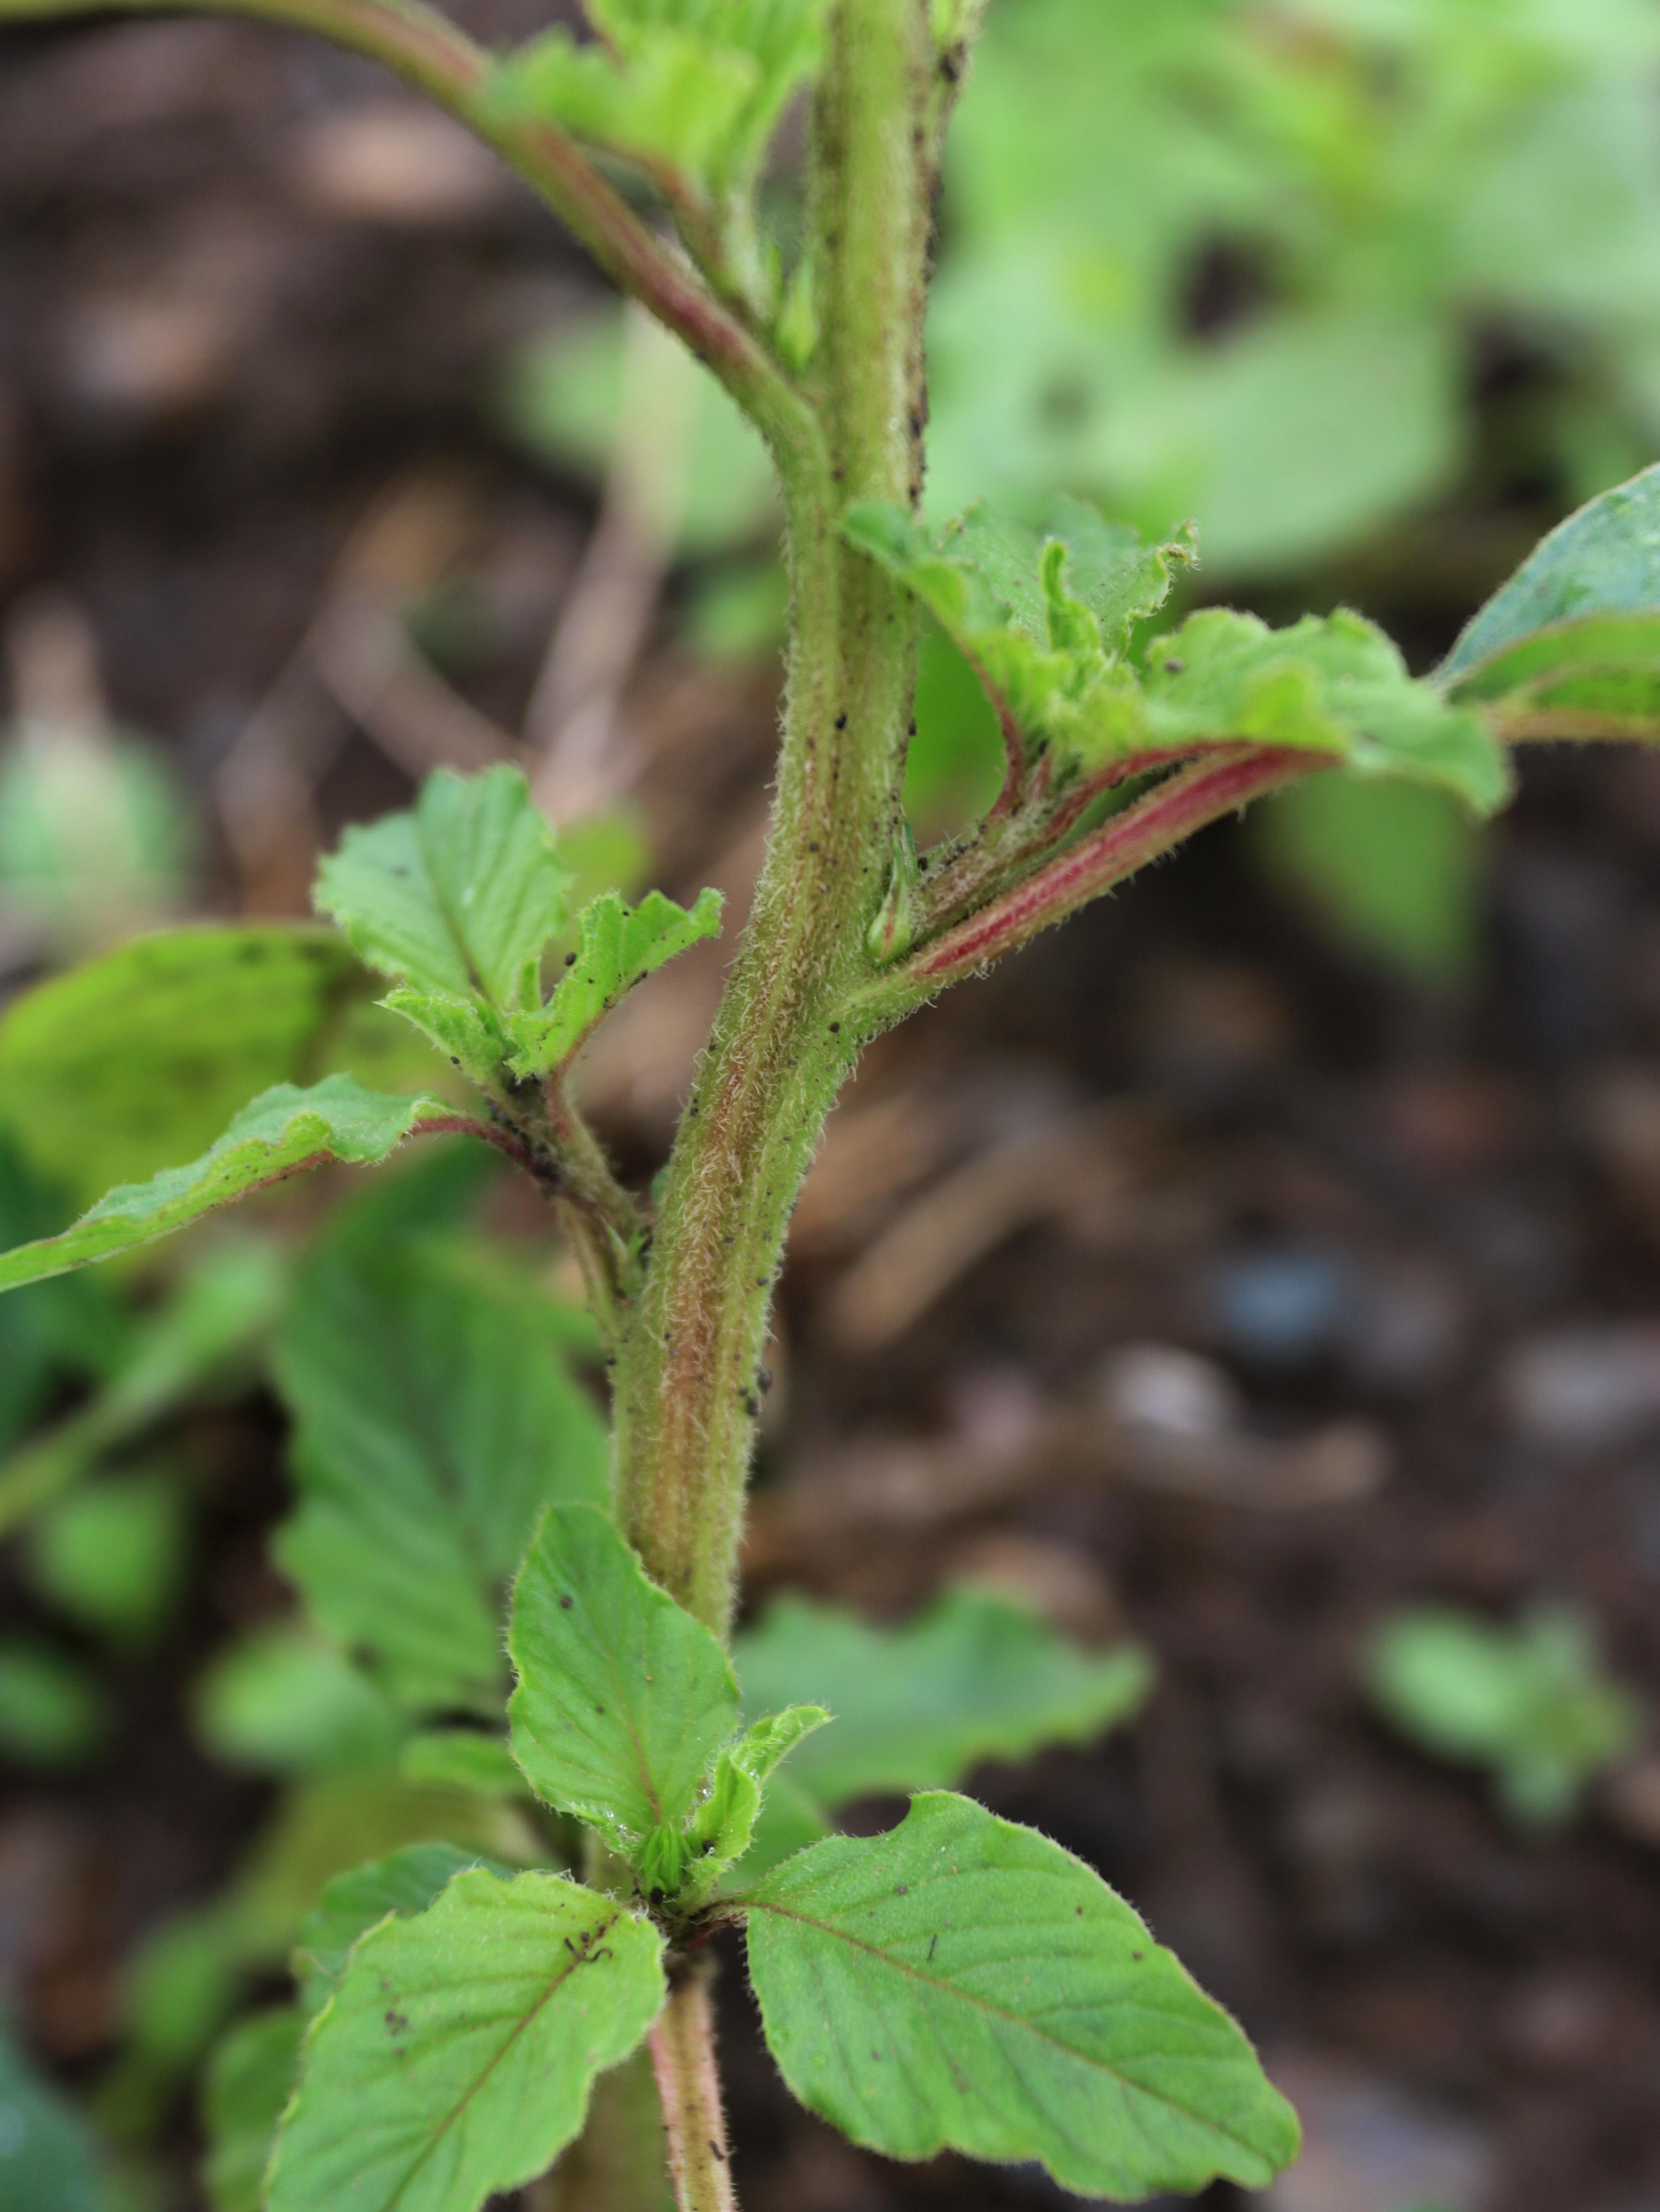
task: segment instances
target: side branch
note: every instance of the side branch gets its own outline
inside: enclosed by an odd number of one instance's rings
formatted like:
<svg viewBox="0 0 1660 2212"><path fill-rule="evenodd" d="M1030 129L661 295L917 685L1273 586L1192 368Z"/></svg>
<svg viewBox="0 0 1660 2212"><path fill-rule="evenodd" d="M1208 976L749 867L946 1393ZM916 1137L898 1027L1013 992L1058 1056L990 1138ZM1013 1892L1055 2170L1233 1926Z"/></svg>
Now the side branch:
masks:
<svg viewBox="0 0 1660 2212"><path fill-rule="evenodd" d="M989 965L1110 889L1212 821L1287 782L1332 763L1328 757L1302 749L1251 747L1184 769L977 912L924 944L869 991L869 997L898 1012Z"/></svg>
<svg viewBox="0 0 1660 2212"><path fill-rule="evenodd" d="M566 136L553 127L498 102L493 95L494 58L441 14L415 0L0 0L0 25L124 13L164 15L190 12L237 15L307 31L380 64L429 96L491 147L552 208L619 289L639 300L706 363L763 430L785 476L815 465L823 444L811 411L778 362L686 263L663 244Z"/></svg>

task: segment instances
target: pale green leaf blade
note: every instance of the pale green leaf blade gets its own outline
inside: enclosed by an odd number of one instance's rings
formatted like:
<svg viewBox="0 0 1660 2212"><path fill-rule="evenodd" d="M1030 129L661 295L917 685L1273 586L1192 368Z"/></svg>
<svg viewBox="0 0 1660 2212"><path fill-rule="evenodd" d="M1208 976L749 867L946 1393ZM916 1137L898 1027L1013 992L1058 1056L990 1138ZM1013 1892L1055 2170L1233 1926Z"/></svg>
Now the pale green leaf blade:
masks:
<svg viewBox="0 0 1660 2212"><path fill-rule="evenodd" d="M349 830L319 872L315 902L338 922L354 947L371 966L420 992L467 1000L473 992L504 1012L525 1003L543 949L564 923L568 876L557 860L551 829L535 808L521 771L503 763L469 779L442 769L427 781L415 811Z"/></svg>
<svg viewBox="0 0 1660 2212"><path fill-rule="evenodd" d="M648 1580L639 1559L603 1514L588 1507L551 1509L536 1532L515 1586L508 1647L518 1679L509 1708L514 1753L539 1796L601 1828L623 1851L633 1854L653 1832L676 1830L692 1815L712 1765L738 1721L738 1693L730 1662L717 1638Z"/></svg>
<svg viewBox="0 0 1660 2212"><path fill-rule="evenodd" d="M286 1083L275 1086L245 1109L201 1158L186 1166L161 1170L146 1183L120 1186L98 1202L68 1231L0 1255L0 1290L40 1279L114 1255L184 1228L213 1210L301 1170L330 1161L371 1165L385 1159L424 1122L444 1119L449 1109L432 1098L389 1097L366 1090L348 1076L334 1075L305 1091Z"/></svg>
<svg viewBox="0 0 1660 2212"><path fill-rule="evenodd" d="M85 1206L113 1186L189 1160L207 1147L238 1112L272 1085L311 1078L341 1017L367 997L373 982L335 931L308 925L196 926L141 938L16 997L0 1020L0 1118L33 1167Z"/></svg>
<svg viewBox="0 0 1660 2212"><path fill-rule="evenodd" d="M1153 1665L1141 1647L1128 1644L1099 1655L1077 1651L1021 1607L989 1591L964 1587L947 1593L918 1621L896 1630L874 1627L845 1611L792 1595L775 1602L758 1626L738 1638L733 1655L747 1705L768 1707L816 1698L834 1715L834 1725L803 1741L791 1759L790 1777L824 1805L833 1807L863 1795L954 1785L983 1759L1021 1759L1048 1744L1087 1742L1138 1711L1153 1686Z"/></svg>
<svg viewBox="0 0 1660 2212"><path fill-rule="evenodd" d="M861 2145L900 2159L924 2160L948 2148L999 2163L1039 2160L1065 2189L1127 2200L1166 2191L1196 2192L1218 2176L1259 2190L1297 2154L1296 2118L1264 2077L1246 2038L1096 1875L1058 1846L958 1796L918 1796L900 1827L875 1838L831 1838L779 1866L748 1897L749 1967L770 2048L796 2096Z"/></svg>
<svg viewBox="0 0 1660 2212"><path fill-rule="evenodd" d="M545 1010L515 1016L508 1025L516 1049L510 1064L515 1075L526 1079L564 1065L627 991L696 941L718 935L724 902L720 893L706 888L688 911L655 890L631 909L616 892L606 892L585 908L579 919L579 942L573 961L555 988Z"/></svg>
<svg viewBox="0 0 1660 2212"><path fill-rule="evenodd" d="M1360 775L1401 777L1449 789L1479 813L1491 812L1510 795L1510 770L1504 750L1474 713L1451 705L1433 684L1411 678L1396 646L1375 626L1347 609L1326 617L1308 616L1284 630L1274 630L1257 617L1225 609L1206 609L1150 647L1144 719L1154 743L1169 744L1245 742L1323 752Z"/></svg>
<svg viewBox="0 0 1660 2212"><path fill-rule="evenodd" d="M360 1939L334 1996L309 2035L300 2085L278 2137L269 2189L269 2212L316 2212L319 2206L373 2212L475 2212L491 2194L517 2188L542 2173L580 2128L594 2077L627 2056L646 2033L665 1996L661 1938L645 1919L559 1875L530 1872L507 1882L480 1869L458 1875L428 1911L410 1920L389 1919Z"/></svg>
<svg viewBox="0 0 1660 2212"><path fill-rule="evenodd" d="M287 2005L261 2012L238 2023L222 2040L209 2063L203 2094L203 2122L208 2142L202 2180L213 2212L259 2212L264 2172L278 2124L297 2077L306 2016L298 2005Z"/></svg>
<svg viewBox="0 0 1660 2212"><path fill-rule="evenodd" d="M822 1706L797 1706L757 1722L718 1755L706 1798L697 1808L691 1825L691 1840L702 1862L695 1887L706 1895L728 1868L748 1851L779 1766L795 1747L832 1718ZM821 1825L809 1828L804 1840L822 1831Z"/></svg>
<svg viewBox="0 0 1660 2212"><path fill-rule="evenodd" d="M410 1844L376 1862L335 1875L325 1883L318 1901L300 1925L294 1964L310 2010L320 2008L343 1972L353 1948L361 1936L391 1915L407 1920L426 1911L459 1873L482 1863L479 1856L448 1842Z"/></svg>
<svg viewBox="0 0 1660 2212"><path fill-rule="evenodd" d="M1498 729L1521 736L1660 736L1660 464L1591 500L1554 530L1468 624L1437 673L1438 683L1456 700L1480 705Z"/></svg>
<svg viewBox="0 0 1660 2212"><path fill-rule="evenodd" d="M341 1644L365 1654L388 1693L407 1711L474 1710L495 1717L505 1686L501 1634L507 1585L542 1507L555 1500L595 1500L605 1496L609 1454L603 1424L570 1372L566 1316L532 1285L489 1274L443 1242L406 1240L390 1249L321 1252L303 1277L276 1347L276 1379L296 1423L293 1460L302 1504L276 1538L276 1556L304 1591L313 1615Z"/></svg>

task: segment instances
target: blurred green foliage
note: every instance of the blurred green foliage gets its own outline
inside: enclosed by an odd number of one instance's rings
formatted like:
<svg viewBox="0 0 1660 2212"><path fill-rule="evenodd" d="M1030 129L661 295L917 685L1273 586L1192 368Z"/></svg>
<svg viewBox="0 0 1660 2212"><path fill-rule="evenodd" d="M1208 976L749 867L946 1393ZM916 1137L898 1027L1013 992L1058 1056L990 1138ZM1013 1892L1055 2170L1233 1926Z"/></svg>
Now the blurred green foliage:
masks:
<svg viewBox="0 0 1660 2212"><path fill-rule="evenodd" d="M1397 1613L1376 1632L1364 1657L1365 1685L1379 1711L1403 1735L1440 1757L1486 1768L1502 1809L1522 1826L1546 1828L1564 1824L1576 1814L1587 1784L1633 1751L1649 1717L1637 1695L1604 1669L1594 1624L1572 1607L1541 1607L1509 1629L1453 1607L1426 1605Z"/></svg>

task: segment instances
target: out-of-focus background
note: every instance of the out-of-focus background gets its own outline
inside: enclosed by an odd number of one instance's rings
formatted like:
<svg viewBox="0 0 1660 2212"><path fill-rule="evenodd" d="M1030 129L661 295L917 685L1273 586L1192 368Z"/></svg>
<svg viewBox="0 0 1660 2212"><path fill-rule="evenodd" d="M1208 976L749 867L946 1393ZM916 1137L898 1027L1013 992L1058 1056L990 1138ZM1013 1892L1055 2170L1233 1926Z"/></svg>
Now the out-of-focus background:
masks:
<svg viewBox="0 0 1660 2212"><path fill-rule="evenodd" d="M754 1599L788 1586L900 1619L952 1576L996 1582L1087 1644L1141 1638L1160 1680L1133 1727L972 1784L1100 1867L1261 2040L1310 2137L1272 2212L1656 2212L1660 2195L1660 757L1559 747L1529 753L1515 810L1486 832L1428 792L1318 781L1196 847L878 1045L837 1114L794 1225L747 1570ZM765 464L720 395L607 295L552 220L464 137L365 65L257 27L178 21L0 42L0 989L9 992L173 916L301 914L316 854L436 766L519 757L596 880L727 892L730 927L631 999L590 1054L585 1094L617 1158L642 1181L661 1159L762 848L784 604ZM1546 526L1660 454L1660 6L1635 0L997 0L948 161L932 332L932 508L1080 492L1149 530L1197 519L1203 563L1184 589L1267 615L1357 605L1426 669ZM221 2021L270 1990L316 1881L381 1840L348 1786L376 1722L303 1639L265 1540L287 1508L281 1418L261 1362L315 1192L130 1276L82 1278L0 1305L0 2205L7 2212L168 2212L202 2206L195 2066ZM1057 2205L1041 2176L867 2160L789 2104L729 1972L725 2039L749 2212ZM930 635L908 800L924 836L965 821L997 786L997 739L964 666ZM43 1137L0 1079L0 1243L16 1241L152 1158L88 1158L69 1091ZM469 0L469 27L503 42L550 20L534 0ZM535 1212L492 1188L484 1218L536 1255Z"/></svg>

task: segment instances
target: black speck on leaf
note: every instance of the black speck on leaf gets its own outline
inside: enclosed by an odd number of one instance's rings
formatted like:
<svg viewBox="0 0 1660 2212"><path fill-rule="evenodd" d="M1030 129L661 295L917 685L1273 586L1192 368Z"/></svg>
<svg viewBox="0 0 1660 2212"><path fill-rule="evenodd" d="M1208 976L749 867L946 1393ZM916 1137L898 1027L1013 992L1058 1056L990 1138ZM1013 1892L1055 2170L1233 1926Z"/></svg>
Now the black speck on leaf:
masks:
<svg viewBox="0 0 1660 2212"><path fill-rule="evenodd" d="M560 1596L560 1609L567 1610L572 1609L573 1602L572 1596L567 1594Z"/></svg>
<svg viewBox="0 0 1660 2212"><path fill-rule="evenodd" d="M565 955L564 965L567 968L575 965L578 957L574 951Z"/></svg>

